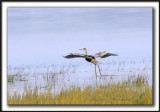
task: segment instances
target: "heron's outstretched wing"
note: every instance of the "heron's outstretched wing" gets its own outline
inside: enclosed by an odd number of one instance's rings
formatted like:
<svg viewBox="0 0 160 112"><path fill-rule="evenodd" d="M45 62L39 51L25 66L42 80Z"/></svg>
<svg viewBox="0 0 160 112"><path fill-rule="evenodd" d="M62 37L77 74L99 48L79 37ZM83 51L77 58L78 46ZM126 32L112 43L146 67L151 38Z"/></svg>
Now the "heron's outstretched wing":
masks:
<svg viewBox="0 0 160 112"><path fill-rule="evenodd" d="M75 58L80 57L81 58L85 58L85 55L83 54L75 53L71 53L68 55L64 56L64 58Z"/></svg>
<svg viewBox="0 0 160 112"><path fill-rule="evenodd" d="M101 57L101 58L105 58L111 56L119 56L117 54L109 53L106 54L102 56Z"/></svg>
<svg viewBox="0 0 160 112"><path fill-rule="evenodd" d="M104 51L105 52L100 52L94 55L96 59L97 58L100 57L101 58L105 58L111 56L119 56L117 54L109 53L108 53Z"/></svg>

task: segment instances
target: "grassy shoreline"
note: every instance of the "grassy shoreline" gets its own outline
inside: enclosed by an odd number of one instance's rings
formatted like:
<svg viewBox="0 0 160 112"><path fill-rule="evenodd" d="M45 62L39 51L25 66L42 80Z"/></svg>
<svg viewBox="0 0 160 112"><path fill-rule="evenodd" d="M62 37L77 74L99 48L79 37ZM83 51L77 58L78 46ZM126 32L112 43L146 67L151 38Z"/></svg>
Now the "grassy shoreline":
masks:
<svg viewBox="0 0 160 112"><path fill-rule="evenodd" d="M129 81L131 80L115 83L116 82L111 82L107 85L97 85L97 87L95 88L93 88L90 86L85 87L87 88L81 89L81 87L73 87L66 90L61 89L60 93L56 95L53 94L50 87L48 90L38 93L38 88L34 88L33 90L27 90L21 95L16 93L12 96L11 96L8 91L8 103L9 105L16 104L146 104L151 105L152 103L152 89L148 82L144 82L144 78L143 77L139 75L134 81Z"/></svg>

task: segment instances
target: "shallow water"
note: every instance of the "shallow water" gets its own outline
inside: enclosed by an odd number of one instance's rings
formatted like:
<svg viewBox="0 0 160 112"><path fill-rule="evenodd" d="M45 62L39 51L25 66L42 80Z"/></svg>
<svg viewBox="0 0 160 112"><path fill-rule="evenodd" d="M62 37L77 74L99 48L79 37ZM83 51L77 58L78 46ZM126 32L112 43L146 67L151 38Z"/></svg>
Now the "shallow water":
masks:
<svg viewBox="0 0 160 112"><path fill-rule="evenodd" d="M133 59L129 59L125 60L110 60L105 63L105 61L100 67L102 75L102 77L101 78L97 67L97 75L98 73L97 82L96 79L95 70L95 66L89 63L83 62L79 62L78 64L58 65L46 65L30 66L32 65L26 66L28 65L18 66L14 67L8 66L8 76L14 75L14 77L12 81L8 80L8 90L12 96L14 92L22 94L26 89L28 90L32 89L36 87L39 89L37 90L43 91L48 88L51 87L53 93L57 94L59 93L61 89L66 89L74 86L78 86L82 88L82 89L89 85L96 88L96 84L101 85L106 85L111 82L119 82L130 79L133 80L139 75L145 77L145 81L147 81L151 86L152 84L152 61L148 59L139 59L134 60Z"/></svg>

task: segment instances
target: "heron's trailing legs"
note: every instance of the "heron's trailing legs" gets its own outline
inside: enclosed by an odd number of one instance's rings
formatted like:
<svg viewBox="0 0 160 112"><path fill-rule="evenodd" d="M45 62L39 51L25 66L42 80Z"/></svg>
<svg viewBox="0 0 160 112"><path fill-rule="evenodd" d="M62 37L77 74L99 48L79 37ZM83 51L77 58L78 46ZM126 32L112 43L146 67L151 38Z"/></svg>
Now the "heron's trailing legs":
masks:
<svg viewBox="0 0 160 112"><path fill-rule="evenodd" d="M95 69L96 79L97 77L96 66L95 64Z"/></svg>
<svg viewBox="0 0 160 112"><path fill-rule="evenodd" d="M98 66L100 75L102 76L102 73L101 75L99 64Z"/></svg>
<svg viewBox="0 0 160 112"><path fill-rule="evenodd" d="M95 68L96 80L96 87L97 85L97 74L96 69L96 65L95 63ZM102 76L102 74L101 74L99 65L97 65L99 69L100 76ZM100 78L101 80L101 77Z"/></svg>
<svg viewBox="0 0 160 112"><path fill-rule="evenodd" d="M96 67L96 63L95 65L95 69L96 79L97 77ZM102 76L99 65L98 66L100 75Z"/></svg>
<svg viewBox="0 0 160 112"><path fill-rule="evenodd" d="M96 80L96 87L97 85L97 74L96 70L96 66L95 64L95 68Z"/></svg>

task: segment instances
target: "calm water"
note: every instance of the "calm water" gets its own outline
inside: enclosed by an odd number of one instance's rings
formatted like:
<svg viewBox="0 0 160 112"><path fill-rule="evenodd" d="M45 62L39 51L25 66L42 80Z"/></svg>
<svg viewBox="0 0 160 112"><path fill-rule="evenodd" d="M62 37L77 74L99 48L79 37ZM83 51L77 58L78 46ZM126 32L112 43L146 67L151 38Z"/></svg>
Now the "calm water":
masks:
<svg viewBox="0 0 160 112"><path fill-rule="evenodd" d="M51 87L53 93L57 93L58 94L62 88L65 89L70 88L68 87L78 86L82 88L83 88L89 85L93 87L96 87L96 78L94 70L94 65L91 64L84 61L82 61L77 64L55 65L46 65L30 66L32 65L26 66L22 65L22 66L11 67L10 65L8 68L8 73L9 75L13 75L17 74L18 75L14 77L14 80L8 82L8 89L12 95L15 92L22 94L26 88L27 89L29 90L36 87L41 91L43 91L48 88ZM145 80L149 82L150 85L152 85L152 61L148 59L139 59L139 61L136 57L134 61L132 57L131 59L121 60L109 60L105 63L104 63L100 66L102 75L101 79L97 68L98 77L97 80L97 84L100 85L107 85L109 82L114 81L116 82L121 81L128 80L128 78L135 80L139 73L140 75L145 77Z"/></svg>

